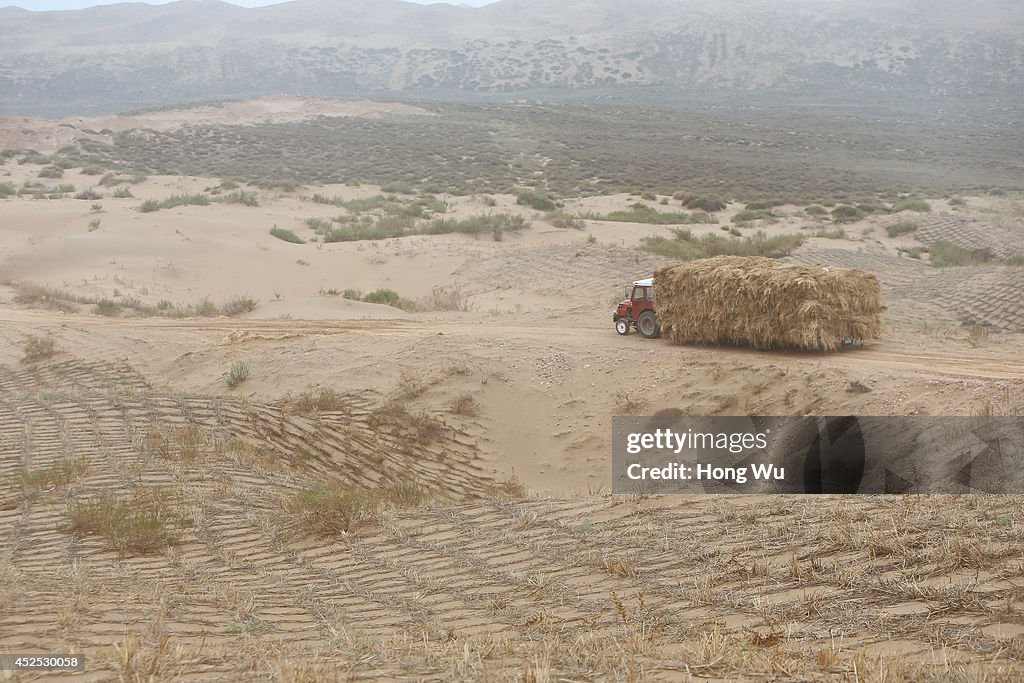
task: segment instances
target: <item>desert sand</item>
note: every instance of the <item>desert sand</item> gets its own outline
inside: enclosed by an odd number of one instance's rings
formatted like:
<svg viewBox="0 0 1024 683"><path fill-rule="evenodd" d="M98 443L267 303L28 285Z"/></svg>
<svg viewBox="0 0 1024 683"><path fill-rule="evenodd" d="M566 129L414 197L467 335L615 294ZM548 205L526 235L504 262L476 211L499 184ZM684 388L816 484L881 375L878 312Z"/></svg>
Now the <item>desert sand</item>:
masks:
<svg viewBox="0 0 1024 683"><path fill-rule="evenodd" d="M512 197L444 196L450 218L502 211L526 216L532 227L497 241L489 235L422 235L375 241L316 243L305 219L337 216L342 209L309 201L313 192L344 199L378 195L380 187L333 186L257 192L258 206L213 203L141 213L141 202L214 187L220 179L154 176L130 186L132 198L91 200L0 198L0 652L85 652L87 671L61 680L185 680L237 675L276 680L1019 680L1024 673L1024 588L1021 583L1024 508L1018 496L938 496L830 498L610 496L611 416L674 410L693 415L938 415L1019 414L1024 407L1024 352L1018 288L970 285L898 255L913 239L887 236L877 216L846 226L846 239L811 238L795 256L877 269L888 299L883 338L837 354L808 354L678 346L614 332L610 314L625 285L667 261L633 249L644 236L672 234L672 227L587 220L584 229L559 228ZM298 491L328 480L367 491L410 479L430 494L419 505L385 507L345 532L312 534L288 507ZM175 541L141 553L69 524L70 510L105 491L165 510ZM70 297L185 306L251 296L257 306L241 316L101 315ZM340 292L384 288L418 304L414 312L345 298ZM566 210L605 213L643 200L625 194L566 200ZM10 160L0 168L0 181L21 185L34 170ZM957 310L992 316L992 333L965 326ZM815 226L793 216L763 227L772 235ZM19 299L29 284L59 290L64 298ZM224 376L237 361L248 365L247 379L230 388ZM273 225L295 231L308 242L291 244L268 234ZM60 181L90 188L97 179L68 170ZM32 338L51 339L54 348L27 359ZM934 198L934 213L962 226L948 203ZM69 476L30 477L67 461ZM1019 200L968 197L972 208ZM456 293L456 306L432 306L441 292ZM331 400L302 400L327 390Z"/></svg>

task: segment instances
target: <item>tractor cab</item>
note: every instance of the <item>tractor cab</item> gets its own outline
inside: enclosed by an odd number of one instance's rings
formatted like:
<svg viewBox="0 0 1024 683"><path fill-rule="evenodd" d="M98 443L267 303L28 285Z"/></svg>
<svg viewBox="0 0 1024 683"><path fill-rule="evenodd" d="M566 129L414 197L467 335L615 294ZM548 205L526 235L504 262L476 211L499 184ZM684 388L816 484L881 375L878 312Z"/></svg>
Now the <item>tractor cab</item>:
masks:
<svg viewBox="0 0 1024 683"><path fill-rule="evenodd" d="M632 282L631 286L627 285L624 289L625 298L618 305L613 315L613 321L617 332L624 335L629 333L643 318L643 326L638 328L645 337L651 338L657 336L659 331L654 312L654 295L653 278L647 278Z"/></svg>

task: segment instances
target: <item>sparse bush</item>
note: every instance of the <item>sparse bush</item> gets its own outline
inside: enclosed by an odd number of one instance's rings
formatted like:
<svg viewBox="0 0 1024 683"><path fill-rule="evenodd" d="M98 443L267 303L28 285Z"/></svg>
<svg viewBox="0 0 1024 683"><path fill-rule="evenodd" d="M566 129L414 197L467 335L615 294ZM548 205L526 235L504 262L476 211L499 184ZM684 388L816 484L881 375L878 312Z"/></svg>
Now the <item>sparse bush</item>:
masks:
<svg viewBox="0 0 1024 683"><path fill-rule="evenodd" d="M908 211L921 212L923 213L932 211L931 206L926 200L919 198L907 198L897 203L892 210L895 212Z"/></svg>
<svg viewBox="0 0 1024 683"><path fill-rule="evenodd" d="M458 415L469 416L475 416L479 410L479 404L470 392L464 392L455 397L452 401L451 406L451 412Z"/></svg>
<svg viewBox="0 0 1024 683"><path fill-rule="evenodd" d="M24 354L22 360L25 363L31 363L50 358L57 353L54 339L49 336L30 336L27 340L23 348Z"/></svg>
<svg viewBox="0 0 1024 683"><path fill-rule="evenodd" d="M416 307L422 310L443 311L458 311L465 312L470 310L468 298L459 285L448 287L435 287L432 291L432 295Z"/></svg>
<svg viewBox="0 0 1024 683"><path fill-rule="evenodd" d="M358 301L362 300L362 292L357 289L348 288L350 289L345 289L342 293L342 297L345 299Z"/></svg>
<svg viewBox="0 0 1024 683"><path fill-rule="evenodd" d="M224 374L225 382L229 388L235 388L249 378L250 374L250 367L248 362L240 360L234 362L226 373Z"/></svg>
<svg viewBox="0 0 1024 683"><path fill-rule="evenodd" d="M120 307L118 303L112 300L105 298L101 298L95 305L93 312L96 314L110 317L117 316L120 312Z"/></svg>
<svg viewBox="0 0 1024 683"><path fill-rule="evenodd" d="M38 178L51 179L57 179L62 178L64 174L64 170L56 166L51 166L42 169L38 174Z"/></svg>
<svg viewBox="0 0 1024 683"><path fill-rule="evenodd" d="M173 208L180 206L194 205L207 206L211 203L210 197L204 194L192 193L194 194L177 194L160 201L152 199L146 201L140 206L139 210L144 213Z"/></svg>
<svg viewBox="0 0 1024 683"><path fill-rule="evenodd" d="M716 218L705 212L662 212L643 204L637 203L632 205L628 211L613 211L605 215L601 215L589 213L583 214L579 217L593 220L631 222L666 225L681 224L713 224L719 222Z"/></svg>
<svg viewBox="0 0 1024 683"><path fill-rule="evenodd" d="M696 209L707 212L717 212L725 209L727 205L725 201L719 198L702 195L691 195L687 194L677 198L681 200L683 206L690 209Z"/></svg>
<svg viewBox="0 0 1024 683"><path fill-rule="evenodd" d="M102 199L102 195L94 190L90 188L82 191L75 195L74 198L80 200L88 200L93 201L97 200Z"/></svg>
<svg viewBox="0 0 1024 683"><path fill-rule="evenodd" d="M806 214L813 216L823 216L828 215L828 210L822 206L816 204L807 206L804 210Z"/></svg>
<svg viewBox="0 0 1024 683"><path fill-rule="evenodd" d="M833 239L845 239L847 236L845 229L840 227L829 229L822 229L818 230L814 233L814 237L818 238Z"/></svg>
<svg viewBox="0 0 1024 683"><path fill-rule="evenodd" d="M271 235L279 239L290 243L299 244L305 244L305 240L298 236L294 231L279 227L275 224L269 231Z"/></svg>
<svg viewBox="0 0 1024 683"><path fill-rule="evenodd" d="M505 231L517 233L529 227L530 223L522 216L509 214L487 214L472 216L461 220L447 219L435 219L416 231L422 234L437 234L460 233L474 235L489 232L493 234L499 234Z"/></svg>
<svg viewBox="0 0 1024 683"><path fill-rule="evenodd" d="M767 237L763 231L759 231L753 236L740 239L727 237L716 234L709 234L698 238L687 230L677 230L674 239L668 239L660 236L644 238L639 248L644 251L684 261L721 255L762 256L773 258L780 258L788 255L802 244L805 237L799 234L790 234Z"/></svg>
<svg viewBox="0 0 1024 683"><path fill-rule="evenodd" d="M775 217L771 210L753 210L745 209L738 212L732 217L731 221L738 224L747 223L757 220L761 220Z"/></svg>
<svg viewBox="0 0 1024 683"><path fill-rule="evenodd" d="M382 304L397 307L401 300L399 294L393 290L388 288L381 288L368 293L363 297L363 301L369 303Z"/></svg>
<svg viewBox="0 0 1024 683"><path fill-rule="evenodd" d="M886 214L891 211L891 207L875 199L857 202L856 207L866 214Z"/></svg>
<svg viewBox="0 0 1024 683"><path fill-rule="evenodd" d="M841 204L832 209L831 214L832 218L837 222L853 222L864 218L866 214L860 209L854 206L845 204Z"/></svg>
<svg viewBox="0 0 1024 683"><path fill-rule="evenodd" d="M786 200L776 199L771 199L769 200L758 200L747 203L744 208L751 211L766 210L785 204Z"/></svg>
<svg viewBox="0 0 1024 683"><path fill-rule="evenodd" d="M330 411L334 412L343 410L347 407L343 395L333 389L322 387L308 389L286 403L290 409L299 414L309 415L316 413Z"/></svg>
<svg viewBox="0 0 1024 683"><path fill-rule="evenodd" d="M930 245L928 250L931 258L931 265L938 267L955 267L979 265L993 261L995 257L991 249L968 249L944 240L940 240Z"/></svg>
<svg viewBox="0 0 1024 683"><path fill-rule="evenodd" d="M330 481L325 484L303 489L286 502L284 510L295 518L296 528L304 532L311 532L317 536L327 537L343 533L353 533L362 526L375 520L383 507L406 508L420 505L430 498L428 491L414 480L400 480L374 492L341 481Z"/></svg>
<svg viewBox="0 0 1024 683"><path fill-rule="evenodd" d="M382 192L410 195L415 194L415 188L409 183L398 181L393 182L381 186Z"/></svg>
<svg viewBox="0 0 1024 683"><path fill-rule="evenodd" d="M120 187L115 189L113 193L113 197L117 199L133 198L133 195L130 189L126 187Z"/></svg>
<svg viewBox="0 0 1024 683"><path fill-rule="evenodd" d="M17 189L11 182L0 183L0 199L6 198L17 194Z"/></svg>
<svg viewBox="0 0 1024 683"><path fill-rule="evenodd" d="M88 224L88 228L89 232L95 231L100 227L101 223L101 219L96 218L91 220L90 220Z"/></svg>
<svg viewBox="0 0 1024 683"><path fill-rule="evenodd" d="M255 192L243 191L235 191L221 196L219 201L223 203L239 204L250 207L255 207L259 206L258 196Z"/></svg>
<svg viewBox="0 0 1024 683"><path fill-rule="evenodd" d="M232 317L253 311L257 307L258 303L255 299L247 296L236 296L222 304L220 308L220 313L225 316Z"/></svg>
<svg viewBox="0 0 1024 683"><path fill-rule="evenodd" d="M359 526L369 520L373 514L372 504L365 492L340 483L336 483L326 486L318 486L300 491L286 505L286 511L297 518L301 529L311 531L316 535L327 536L355 531Z"/></svg>
<svg viewBox="0 0 1024 683"><path fill-rule="evenodd" d="M919 228L918 224L910 221L901 221L896 223L886 226L886 231L890 237L895 237L914 232Z"/></svg>
<svg viewBox="0 0 1024 683"><path fill-rule="evenodd" d="M69 505L70 529L86 534L97 534L103 536L122 554L145 554L159 552L177 541L168 527L169 523L177 519L169 511L163 497L158 492L129 498L112 494L105 494L93 499L75 502Z"/></svg>
<svg viewBox="0 0 1024 683"><path fill-rule="evenodd" d="M88 462L83 458L65 458L38 469L20 468L19 476L22 495L29 499L35 498L40 493L46 491L58 491L64 488L76 478L88 470Z"/></svg>
<svg viewBox="0 0 1024 683"><path fill-rule="evenodd" d="M649 201L656 201L657 197L655 193L649 191L645 191L640 194L641 199Z"/></svg>
<svg viewBox="0 0 1024 683"><path fill-rule="evenodd" d="M531 189L522 189L517 192L517 204L529 206L534 209L541 211L554 211L558 206L555 200L546 193Z"/></svg>
<svg viewBox="0 0 1024 683"><path fill-rule="evenodd" d="M549 212L546 217L547 221L557 228L582 230L586 227L586 223L581 217L568 214L563 211L556 211L554 212Z"/></svg>

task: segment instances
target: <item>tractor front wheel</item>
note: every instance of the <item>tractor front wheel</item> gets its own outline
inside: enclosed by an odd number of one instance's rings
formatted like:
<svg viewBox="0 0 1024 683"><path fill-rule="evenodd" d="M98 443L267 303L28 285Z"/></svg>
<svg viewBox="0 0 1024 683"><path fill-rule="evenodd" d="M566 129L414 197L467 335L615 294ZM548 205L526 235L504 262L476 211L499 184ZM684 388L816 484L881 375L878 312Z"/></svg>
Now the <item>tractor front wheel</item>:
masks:
<svg viewBox="0 0 1024 683"><path fill-rule="evenodd" d="M615 328L617 332L621 335L628 335L630 331L631 326L629 321L624 318L619 318L615 323Z"/></svg>
<svg viewBox="0 0 1024 683"><path fill-rule="evenodd" d="M657 338L660 334L660 327L653 312L649 310L642 313L637 320L637 328L644 337L650 339Z"/></svg>

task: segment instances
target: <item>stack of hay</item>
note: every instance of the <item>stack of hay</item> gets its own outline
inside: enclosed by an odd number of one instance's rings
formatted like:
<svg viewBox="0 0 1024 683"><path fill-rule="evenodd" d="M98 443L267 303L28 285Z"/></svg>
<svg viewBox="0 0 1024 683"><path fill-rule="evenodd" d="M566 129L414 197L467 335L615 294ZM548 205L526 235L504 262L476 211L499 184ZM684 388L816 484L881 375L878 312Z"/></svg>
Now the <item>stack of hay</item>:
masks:
<svg viewBox="0 0 1024 683"><path fill-rule="evenodd" d="M884 310L879 282L873 273L852 269L789 263L762 257L721 256L658 269L654 277L655 311L664 336L678 344L710 344L725 343L749 345L759 348L795 348L809 350L834 350L846 336L861 340L878 338L882 329L881 314Z"/></svg>

